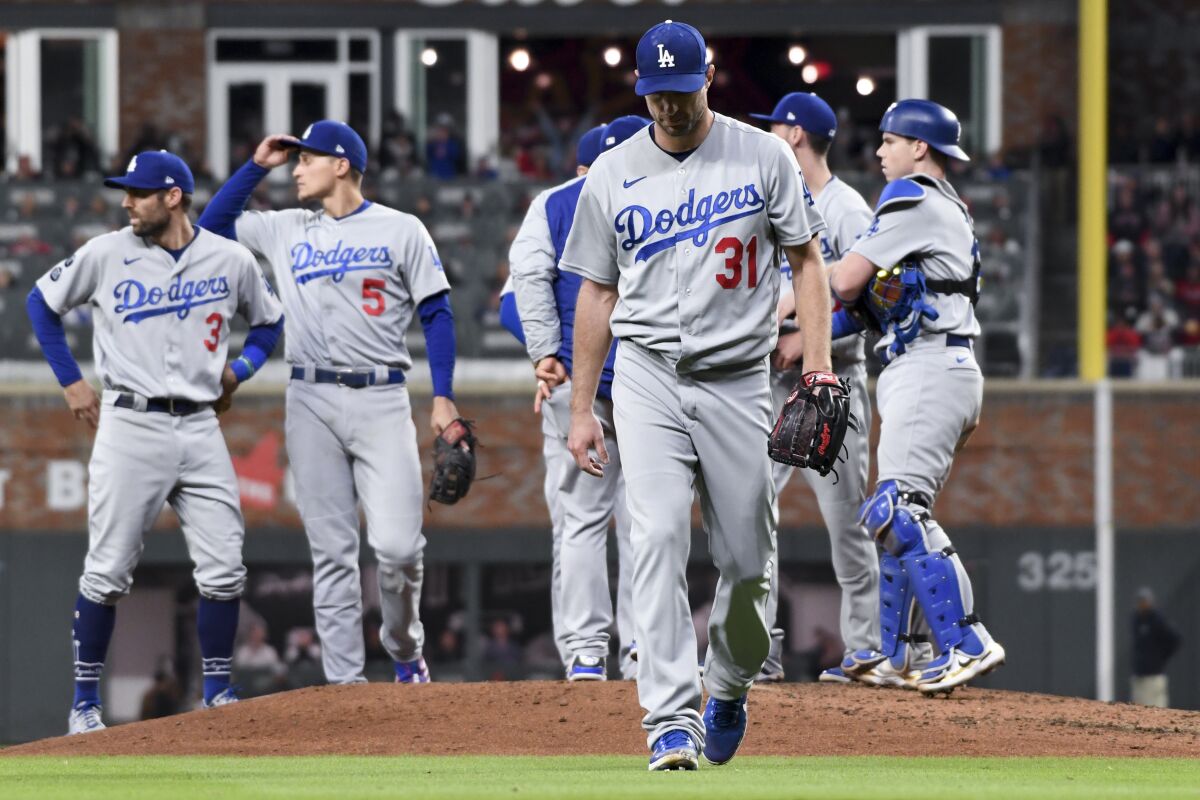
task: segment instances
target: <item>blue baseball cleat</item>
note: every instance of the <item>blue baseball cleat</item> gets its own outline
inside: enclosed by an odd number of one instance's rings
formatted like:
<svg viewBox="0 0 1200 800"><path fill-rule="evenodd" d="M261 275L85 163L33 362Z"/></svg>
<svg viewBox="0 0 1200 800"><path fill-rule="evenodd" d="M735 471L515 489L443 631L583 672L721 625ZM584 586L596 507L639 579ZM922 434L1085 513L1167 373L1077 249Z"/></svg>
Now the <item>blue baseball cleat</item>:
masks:
<svg viewBox="0 0 1200 800"><path fill-rule="evenodd" d="M602 657L583 655L573 655L567 674L568 682L589 681L607 681L606 668L606 660Z"/></svg>
<svg viewBox="0 0 1200 800"><path fill-rule="evenodd" d="M818 681L826 683L851 683L850 679L840 665L823 670L818 677Z"/></svg>
<svg viewBox="0 0 1200 800"><path fill-rule="evenodd" d="M398 661L394 662L395 676L395 682L407 684L429 683L431 680L427 665L422 657L412 661L402 662Z"/></svg>
<svg viewBox="0 0 1200 800"><path fill-rule="evenodd" d="M694 770L698 769L698 748L691 734L684 730L674 729L666 732L654 742L648 767L648 771Z"/></svg>
<svg viewBox="0 0 1200 800"><path fill-rule="evenodd" d="M715 765L725 764L733 758L744 737L747 725L746 695L734 700L722 700L712 697L708 699L703 717L705 728L705 743L702 754L708 762Z"/></svg>
<svg viewBox="0 0 1200 800"><path fill-rule="evenodd" d="M240 701L238 694L241 687L233 686L224 689L215 695L209 700L202 701L202 709L210 709L233 704Z"/></svg>

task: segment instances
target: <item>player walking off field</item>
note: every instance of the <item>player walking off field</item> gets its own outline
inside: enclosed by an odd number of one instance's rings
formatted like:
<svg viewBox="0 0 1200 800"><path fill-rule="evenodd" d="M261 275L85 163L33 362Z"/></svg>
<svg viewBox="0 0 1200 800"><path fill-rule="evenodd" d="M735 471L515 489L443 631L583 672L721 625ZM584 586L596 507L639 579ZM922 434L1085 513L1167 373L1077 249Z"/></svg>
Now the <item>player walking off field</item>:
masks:
<svg viewBox="0 0 1200 800"><path fill-rule="evenodd" d="M251 161L238 170L213 198L199 224L238 240L269 262L288 316L285 350L291 376L286 399L287 448L299 506L314 561L314 608L326 679L332 683L365 682L357 501L365 512L368 542L376 552L382 620L380 641L394 661L396 682L423 683L430 679L422 654L424 631L418 614L423 574L422 478L405 374L413 366L404 337L415 309L423 325L434 390L431 424L436 435L457 418L452 389L455 341L448 283L432 239L418 218L363 199L360 183L367 166L367 150L360 136L344 123L325 119L310 126L301 138L273 135L261 141ZM252 190L270 169L287 163L290 150L300 150L293 172L299 201L318 201L321 208L263 212L242 212Z"/></svg>
<svg viewBox="0 0 1200 800"><path fill-rule="evenodd" d="M68 724L71 735L103 729L99 681L114 628L116 602L129 593L145 536L166 503L176 512L195 568L193 574L200 596L196 621L203 668L203 707L237 702L229 680L245 570L242 560L244 529L237 479L217 419L239 384L252 376L270 354L283 327L282 309L248 249L193 226L188 217L194 186L192 173L180 158L163 150L136 154L124 175L107 179L104 185L123 189L131 226L94 238L39 279L26 305L37 338L75 416L97 430L89 467L88 510L89 545L75 607L73 630L75 694ZM99 397L82 375L68 347L60 316L84 303L93 309L95 368L104 389ZM239 314L252 325L240 357L226 364L231 318Z"/></svg>
<svg viewBox="0 0 1200 800"><path fill-rule="evenodd" d="M618 572L617 628L620 639L620 667L623 677L633 677L637 667L631 656L633 629L630 595L632 560L629 544L629 519L612 418L611 386L615 344L608 354L595 405L596 416L603 421L612 465L598 481L575 469L565 443L569 426L575 304L582 278L558 268L588 169L601 152L609 150L651 123L648 119L629 115L585 134L579 146L579 176L541 193L534 199L510 250L509 260L512 276L517 328L534 365L539 384L537 404L542 414L547 472L546 494L552 513L555 534L552 608L568 681L605 680L613 607L609 586L607 547L609 520L615 521L619 567Z"/></svg>
<svg viewBox="0 0 1200 800"><path fill-rule="evenodd" d="M871 409L867 390L864 337L857 335L836 341L832 350L832 369L851 386L850 403L859 426L846 432L844 458L834 473L823 476L809 469L801 472L816 498L829 535L834 572L842 591L840 620L842 638L847 653L862 649L879 649L878 595L879 567L875 546L857 518L867 490ZM795 92L782 97L771 113L749 115L769 122L771 132L789 144L820 214L827 226L818 236L824 261L836 261L869 225L873 214L859 193L832 174L826 158L837 130L837 119L831 107L814 93ZM774 408L780 408L802 375L803 333L793 329L781 331L772 361L771 384ZM758 680L774 681L783 680L783 630L775 627L779 595L779 571L774 572L766 617L772 629L771 651ZM782 317L789 317L794 310L794 293L790 291L791 267L783 258L780 304ZM777 462L772 464L776 495L781 495L795 469ZM821 682L849 682L839 666L821 672ZM886 680L885 676L863 675L862 680Z"/></svg>
<svg viewBox="0 0 1200 800"><path fill-rule="evenodd" d="M649 769L695 769L700 748L712 764L733 758L746 730L746 695L767 656L770 640L765 611L775 547L774 488L766 449L773 419L767 358L776 340L780 273L776 254L782 246L794 268L800 326L811 333L805 343L806 381L829 381L830 298L816 235L823 228L791 152L780 139L709 110L706 95L714 75L701 34L689 25L667 21L648 30L637 46L637 94L645 98L653 123L598 159L584 184L560 268L583 276L576 307L569 448L580 468L600 477L608 460L603 428L592 409L612 337L619 339L613 382L614 418L632 523L634 613L638 647L638 687L651 754ZM720 574L711 617L704 680L710 697L704 710L686 582L693 491L698 491L712 555Z"/></svg>
<svg viewBox="0 0 1200 800"><path fill-rule="evenodd" d="M960 123L951 111L928 100L908 99L893 104L881 119L882 143L877 152L887 180L871 225L830 272L833 294L858 318L883 329L876 351L885 366L876 386L881 429L878 451L878 485L861 510L861 520L881 548L881 650L855 651L842 662L844 671L852 675L878 667L884 661L924 693L946 692L1003 664L1005 653L975 614L970 580L949 538L932 516L933 506L949 475L953 458L980 422L983 379L972 348L981 330L974 311L980 270L979 249L968 210L946 178L947 159L969 160L959 145ZM910 660L910 637L917 607L923 614L940 655L917 671Z"/></svg>

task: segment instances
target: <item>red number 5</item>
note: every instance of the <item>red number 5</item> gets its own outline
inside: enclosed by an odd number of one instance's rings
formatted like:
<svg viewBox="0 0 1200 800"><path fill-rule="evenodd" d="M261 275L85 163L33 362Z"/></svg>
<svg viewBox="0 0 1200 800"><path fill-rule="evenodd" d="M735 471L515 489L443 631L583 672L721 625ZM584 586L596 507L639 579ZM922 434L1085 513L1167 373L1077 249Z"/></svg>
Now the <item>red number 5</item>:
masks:
<svg viewBox="0 0 1200 800"><path fill-rule="evenodd" d="M210 339L205 339L203 343L210 352L215 352L218 346L223 322L223 318L221 314L217 313L212 313L205 320L206 324L212 325L210 332Z"/></svg>
<svg viewBox="0 0 1200 800"><path fill-rule="evenodd" d="M744 248L741 241L734 237L726 237L718 241L715 247L716 252L726 255L723 273L719 273L715 276L718 283L723 289L735 289L741 284L743 270L742 259L744 250L747 257L746 273L747 277L746 286L752 289L757 286L757 264L756 260L757 244L757 236L751 238L748 244Z"/></svg>
<svg viewBox="0 0 1200 800"><path fill-rule="evenodd" d="M363 309L368 315L375 316L381 315L385 309L385 299L383 294L378 291L386 286L386 280L375 278L368 278L363 280L362 289L363 299L373 301L375 305L368 305L364 302Z"/></svg>

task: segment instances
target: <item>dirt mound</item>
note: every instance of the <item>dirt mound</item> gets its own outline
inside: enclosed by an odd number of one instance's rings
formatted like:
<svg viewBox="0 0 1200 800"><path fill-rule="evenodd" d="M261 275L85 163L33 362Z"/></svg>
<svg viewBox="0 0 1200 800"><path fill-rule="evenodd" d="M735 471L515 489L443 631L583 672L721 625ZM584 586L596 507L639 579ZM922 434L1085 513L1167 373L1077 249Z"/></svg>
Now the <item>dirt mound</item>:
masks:
<svg viewBox="0 0 1200 800"><path fill-rule="evenodd" d="M572 685L560 682L521 682L517 683L325 686L278 694L212 710L115 727L101 733L44 740L0 751L2 755L113 755L522 754L533 755L640 754L646 751L635 687L629 682ZM926 698L914 693L852 685L786 684L754 689L750 704L751 723L742 753L760 755L914 755L949 754L989 756L1195 756L1200 750L1200 713L996 690L960 689L948 698Z"/></svg>

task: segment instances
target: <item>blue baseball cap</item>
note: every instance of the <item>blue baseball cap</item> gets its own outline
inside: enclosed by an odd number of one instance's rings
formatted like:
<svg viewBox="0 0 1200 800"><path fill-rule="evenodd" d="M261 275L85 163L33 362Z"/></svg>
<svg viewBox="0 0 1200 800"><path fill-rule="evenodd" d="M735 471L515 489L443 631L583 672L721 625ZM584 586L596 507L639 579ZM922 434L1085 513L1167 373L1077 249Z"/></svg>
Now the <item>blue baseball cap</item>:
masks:
<svg viewBox="0 0 1200 800"><path fill-rule="evenodd" d="M346 158L354 169L365 173L367 164L367 148L360 135L344 122L333 120L321 120L308 126L301 137L283 140L283 144L338 158Z"/></svg>
<svg viewBox="0 0 1200 800"><path fill-rule="evenodd" d="M837 117L831 107L822 99L814 93L794 92L786 95L777 103L771 114L763 114L751 113L751 117L776 123L799 126L807 132L827 138L833 138L837 129Z"/></svg>
<svg viewBox="0 0 1200 800"><path fill-rule="evenodd" d="M601 124L589 130L582 135L577 145L577 156L576 160L579 165L590 167L595 160L602 151L602 144L603 136L606 125Z"/></svg>
<svg viewBox="0 0 1200 800"><path fill-rule="evenodd" d="M665 91L691 93L703 88L708 65L705 40L697 29L685 23L668 20L653 27L642 36L636 48L636 64L639 76L635 86L636 95L642 96Z"/></svg>
<svg viewBox="0 0 1200 800"><path fill-rule="evenodd" d="M628 139L639 131L652 125L650 119L636 115L626 115L614 120L605 127L602 140L602 150L606 152Z"/></svg>
<svg viewBox="0 0 1200 800"><path fill-rule="evenodd" d="M178 187L185 194L192 194L194 190L194 179L191 171L184 161L178 156L165 150L141 152L131 158L125 175L107 178L103 181L106 187L117 188L152 190L164 190Z"/></svg>

